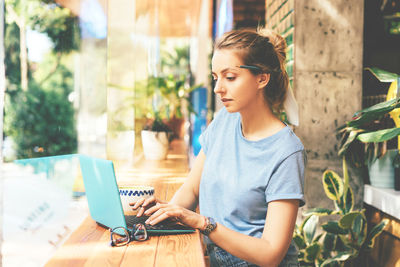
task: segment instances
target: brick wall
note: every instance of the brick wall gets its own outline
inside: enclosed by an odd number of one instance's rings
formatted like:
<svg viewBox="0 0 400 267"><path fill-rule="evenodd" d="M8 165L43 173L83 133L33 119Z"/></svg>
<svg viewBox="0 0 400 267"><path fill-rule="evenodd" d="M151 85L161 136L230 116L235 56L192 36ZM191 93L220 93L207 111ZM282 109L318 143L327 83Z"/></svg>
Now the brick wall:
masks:
<svg viewBox="0 0 400 267"><path fill-rule="evenodd" d="M259 25L265 25L265 0L233 0L234 24L235 29L248 27L255 28Z"/></svg>

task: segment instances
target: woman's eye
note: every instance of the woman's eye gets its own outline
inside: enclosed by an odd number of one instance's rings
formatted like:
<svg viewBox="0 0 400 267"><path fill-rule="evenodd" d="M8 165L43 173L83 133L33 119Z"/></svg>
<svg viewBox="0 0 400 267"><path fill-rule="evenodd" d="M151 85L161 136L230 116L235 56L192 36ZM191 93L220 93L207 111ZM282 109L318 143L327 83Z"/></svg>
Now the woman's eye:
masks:
<svg viewBox="0 0 400 267"><path fill-rule="evenodd" d="M237 77L228 77L230 76L226 77L227 80L232 81Z"/></svg>

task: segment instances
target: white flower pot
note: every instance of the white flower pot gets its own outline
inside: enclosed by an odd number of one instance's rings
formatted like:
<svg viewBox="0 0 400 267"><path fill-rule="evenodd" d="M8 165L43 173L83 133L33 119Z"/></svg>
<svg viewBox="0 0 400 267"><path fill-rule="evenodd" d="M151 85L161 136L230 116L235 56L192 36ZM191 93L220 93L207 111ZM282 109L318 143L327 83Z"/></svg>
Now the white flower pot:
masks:
<svg viewBox="0 0 400 267"><path fill-rule="evenodd" d="M151 160L161 160L166 158L168 151L169 144L168 140L168 136L166 132L156 132L144 130L142 130L141 134L144 154L145 158Z"/></svg>
<svg viewBox="0 0 400 267"><path fill-rule="evenodd" d="M393 162L394 158L398 152L398 150L388 150L385 155L371 163L368 166L371 185L376 187L385 188L394 188L394 169Z"/></svg>

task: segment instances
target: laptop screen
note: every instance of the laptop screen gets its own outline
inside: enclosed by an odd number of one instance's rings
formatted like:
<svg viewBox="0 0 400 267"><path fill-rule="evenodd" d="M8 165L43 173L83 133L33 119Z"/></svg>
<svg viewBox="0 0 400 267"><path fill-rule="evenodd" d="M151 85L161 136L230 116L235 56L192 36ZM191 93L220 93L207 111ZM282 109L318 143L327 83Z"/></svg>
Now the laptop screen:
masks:
<svg viewBox="0 0 400 267"><path fill-rule="evenodd" d="M79 155L80 165L87 197L89 209L92 218L98 223L104 226L112 229L113 228L122 226L126 228L126 223L123 211L115 176L114 167L112 161L92 157L81 155Z"/></svg>

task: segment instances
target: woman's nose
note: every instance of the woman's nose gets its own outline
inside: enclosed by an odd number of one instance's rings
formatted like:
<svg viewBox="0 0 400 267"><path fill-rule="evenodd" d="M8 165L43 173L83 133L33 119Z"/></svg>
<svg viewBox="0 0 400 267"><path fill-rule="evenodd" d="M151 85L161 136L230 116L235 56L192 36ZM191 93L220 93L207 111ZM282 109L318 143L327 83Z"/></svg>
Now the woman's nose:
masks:
<svg viewBox="0 0 400 267"><path fill-rule="evenodd" d="M223 92L224 91L223 86L222 86L220 81L217 80L215 83L214 89L214 93L217 94L219 94Z"/></svg>

